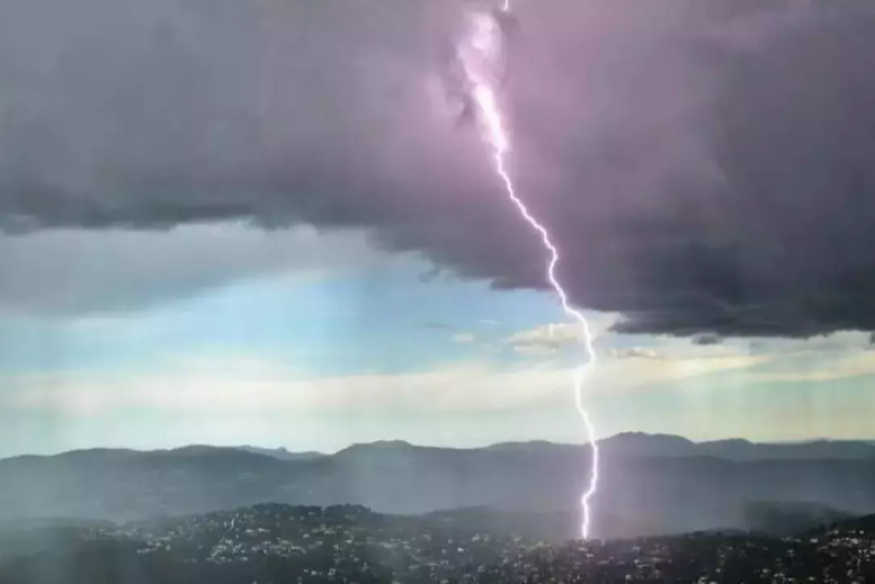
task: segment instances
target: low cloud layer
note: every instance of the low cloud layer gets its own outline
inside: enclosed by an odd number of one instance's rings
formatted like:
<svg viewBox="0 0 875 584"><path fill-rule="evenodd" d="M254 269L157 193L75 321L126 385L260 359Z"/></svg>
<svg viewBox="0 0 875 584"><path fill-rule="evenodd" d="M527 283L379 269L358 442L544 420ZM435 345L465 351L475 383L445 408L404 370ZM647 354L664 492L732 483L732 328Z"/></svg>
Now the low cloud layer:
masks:
<svg viewBox="0 0 875 584"><path fill-rule="evenodd" d="M209 2L109 0L13 0L0 6L0 221L7 234L58 228L157 228L213 220L242 219L273 227L306 222L322 228L368 227L389 250L421 250L435 262L464 276L490 278L498 287L543 287L543 255L501 193L476 132L456 124L441 81L448 45L459 22L462 0L435 3L406 0ZM560 271L577 304L627 315L621 330L689 335L808 335L843 329L875 330L875 34L875 12L865 0L840 2L689 0L593 2L552 0L517 4L523 38L512 52L505 104L514 138L512 169L523 194L554 233L565 255Z"/></svg>
<svg viewBox="0 0 875 584"><path fill-rule="evenodd" d="M159 374L140 375L87 373L47 373L2 377L9 390L0 396L0 406L11 409L48 410L59 413L91 416L102 412L127 408L164 410L237 413L344 411L437 411L441 412L490 411L566 405L573 368L546 361L537 366L525 365L501 366L487 362L468 362L415 373L329 377L309 377L303 369L288 366L287 359L278 360L235 353L217 361L215 353L167 362ZM608 352L586 387L588 397L602 399L634 392L714 390L759 384L833 382L875 375L875 353L849 348L829 354L820 353L817 366L803 367L794 357L807 356L806 341L796 341L793 354L779 352L751 354L741 344L707 352L681 340L669 340L653 348Z"/></svg>
<svg viewBox="0 0 875 584"><path fill-rule="evenodd" d="M461 363L424 372L392 375L365 375L308 379L280 363L244 357L227 359L221 366L196 364L177 368L167 367L162 374L141 376L92 374L70 375L39 374L17 378L13 376L4 378L6 385L14 390L0 396L0 406L11 409L54 410L59 413L90 416L109 410L129 408L204 412L339 411L495 411L567 404L573 369L546 363L538 367L500 367L484 362ZM595 373L589 388L590 394L620 394L693 382L709 374L743 370L770 361L766 356L726 355L719 358L676 361L649 359L626 363L610 360Z"/></svg>
<svg viewBox="0 0 875 584"><path fill-rule="evenodd" d="M303 276L316 275L327 270L373 267L389 259L368 244L369 238L361 232L350 231L322 234L309 227L295 227L287 230L267 232L232 224L188 225L165 231L149 231L61 229L39 232L23 237L0 234L0 310L61 317L128 312L142 309L157 303L178 300L239 279L270 275L292 270Z"/></svg>

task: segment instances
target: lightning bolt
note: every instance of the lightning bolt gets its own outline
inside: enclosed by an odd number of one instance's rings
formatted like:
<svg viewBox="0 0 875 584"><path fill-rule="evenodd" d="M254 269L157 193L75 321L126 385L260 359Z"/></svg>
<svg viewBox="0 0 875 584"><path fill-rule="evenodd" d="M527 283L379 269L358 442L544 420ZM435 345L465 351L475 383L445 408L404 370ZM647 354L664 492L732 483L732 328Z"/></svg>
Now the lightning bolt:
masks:
<svg viewBox="0 0 875 584"><path fill-rule="evenodd" d="M472 85L473 97L479 110L482 123L485 127L488 145L492 148L495 171L502 182L508 198L531 228L538 233L544 246L550 257L546 273L548 281L560 300L566 316L580 325L587 359L583 364L575 368L573 385L576 408L583 422L591 452L591 463L588 486L581 496L580 501L582 512L581 535L584 540L589 538L591 526L591 500L598 490L599 472L599 449L590 415L584 404L583 395L585 375L597 362L597 355L593 345L593 337L588 321L582 312L571 306L566 292L556 276L556 268L560 261L560 254L547 229L531 214L523 200L518 196L512 179L507 167L507 157L511 144L494 91L488 82L472 68L465 66ZM509 0L505 0L502 10L509 11Z"/></svg>

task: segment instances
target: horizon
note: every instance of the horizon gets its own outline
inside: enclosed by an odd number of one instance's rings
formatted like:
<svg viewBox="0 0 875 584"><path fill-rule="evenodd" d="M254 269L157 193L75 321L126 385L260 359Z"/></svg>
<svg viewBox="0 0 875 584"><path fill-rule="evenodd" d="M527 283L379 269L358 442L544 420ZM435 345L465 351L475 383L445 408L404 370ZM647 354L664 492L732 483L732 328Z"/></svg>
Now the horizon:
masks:
<svg viewBox="0 0 875 584"><path fill-rule="evenodd" d="M251 444L222 444L192 443L160 448L145 449L120 446L93 446L53 452L38 453L28 452L0 456L0 461L22 457L55 457L73 453L103 451L115 451L139 453L172 452L180 450L201 448L223 450L244 450L251 449L268 452L283 452L293 455L307 455L332 456L355 447L397 444L414 448L450 450L486 450L503 446L543 445L565 447L588 447L588 442L570 443L536 439L517 441L506 441L476 445L458 445L416 443L400 439L380 439L372 441L351 443L335 451L294 450L285 446L266 446ZM656 439L679 439L695 445L702 445L729 442L742 442L755 446L798 446L822 443L859 443L875 446L875 438L844 439L822 438L787 441L753 441L738 437L731 437L703 440L695 440L681 435L632 431L627 431L597 439L599 443L611 441L619 438L630 437Z"/></svg>

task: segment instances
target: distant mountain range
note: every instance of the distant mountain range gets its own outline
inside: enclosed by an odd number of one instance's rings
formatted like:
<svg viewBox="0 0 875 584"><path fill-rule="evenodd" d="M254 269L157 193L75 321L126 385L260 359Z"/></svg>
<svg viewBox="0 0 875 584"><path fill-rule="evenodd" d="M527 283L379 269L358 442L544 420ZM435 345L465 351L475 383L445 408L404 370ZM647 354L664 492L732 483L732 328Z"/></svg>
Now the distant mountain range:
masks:
<svg viewBox="0 0 875 584"><path fill-rule="evenodd" d="M780 443L756 443L741 439L731 439L701 442L695 442L683 437L672 435L629 432L619 434L598 443L606 454L620 454L630 456L695 457L708 457L736 461L781 460L815 460L819 459L838 460L875 460L875 442L825 439ZM560 446L543 441L504 443L488 447L494 450L506 450ZM560 445L564 447L577 448L574 446Z"/></svg>
<svg viewBox="0 0 875 584"><path fill-rule="evenodd" d="M291 452L282 447L274 449L249 446L241 446L240 449L251 453L266 455L281 460L309 460L326 456L325 454L318 452L311 451L301 452Z"/></svg>
<svg viewBox="0 0 875 584"><path fill-rule="evenodd" d="M683 437L673 435L626 432L598 442L607 453L618 453L634 456L705 456L736 461L802 459L835 459L850 460L875 458L875 441L822 439L779 443L757 443L742 439L730 439L713 441L695 442ZM274 449L249 446L238 447L248 452L267 455L282 460L308 460L332 455L312 451L302 452L291 452L282 447ZM484 448L493 451L509 451L544 448L562 448L577 449L579 445L558 444L544 441L498 443ZM382 441L371 443L354 445L342 451L351 450L359 451L370 448L387 449L421 448L404 441Z"/></svg>
<svg viewBox="0 0 875 584"><path fill-rule="evenodd" d="M53 456L24 456L0 460L0 520L31 520L43 517L74 517L120 521L167 515L193 514L270 502L301 505L362 504L379 512L415 514L465 507L490 507L524 513L565 513L575 508L586 479L590 448L541 442L509 443L474 449L432 448L394 441L351 446L332 455L265 450L252 447L224 448L200 446L149 452L101 449L70 452ZM622 434L599 443L604 454L599 494L595 500L595 530L604 537L678 532L720 528L756 528L762 512L751 513L751 506L764 502L827 517L875 513L875 446L862 442L826 441L790 444L756 444L741 440L696 443L672 435Z"/></svg>

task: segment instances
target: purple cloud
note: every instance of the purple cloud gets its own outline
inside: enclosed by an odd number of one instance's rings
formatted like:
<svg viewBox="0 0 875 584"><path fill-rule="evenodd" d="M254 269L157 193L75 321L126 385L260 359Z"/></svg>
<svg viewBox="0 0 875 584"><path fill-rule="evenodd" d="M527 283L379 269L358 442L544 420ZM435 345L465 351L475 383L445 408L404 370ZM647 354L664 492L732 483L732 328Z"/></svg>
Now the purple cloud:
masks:
<svg viewBox="0 0 875 584"><path fill-rule="evenodd" d="M464 276L490 278L498 287L542 287L543 256L536 241L503 198L476 132L456 124L443 85L446 47L461 16L462 1L360 0L213 2L106 0L17 0L0 6L0 217L7 232L63 226L154 228L233 217L275 228L304 221L324 228L366 227L390 250L417 250ZM517 3L522 36L512 55L504 105L514 133L513 172L522 193L555 234L565 256L560 273L580 306L627 313L624 330L674 333L805 335L845 328L875 329L875 159L875 74L875 12L862 0L828 6L796 1L666 0L662 2L551 0Z"/></svg>

